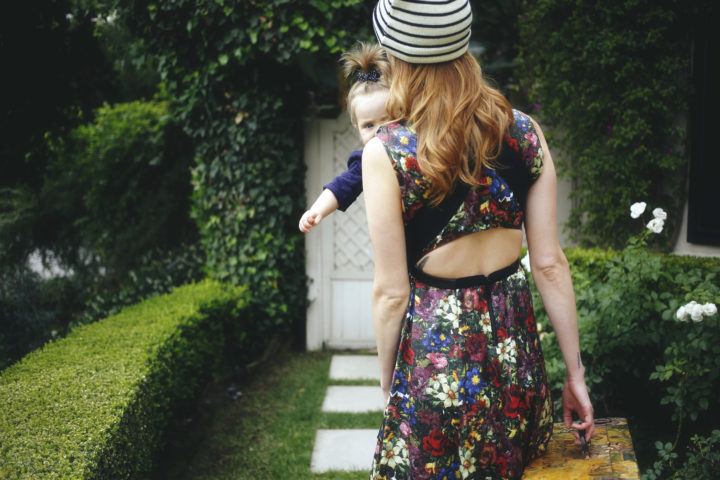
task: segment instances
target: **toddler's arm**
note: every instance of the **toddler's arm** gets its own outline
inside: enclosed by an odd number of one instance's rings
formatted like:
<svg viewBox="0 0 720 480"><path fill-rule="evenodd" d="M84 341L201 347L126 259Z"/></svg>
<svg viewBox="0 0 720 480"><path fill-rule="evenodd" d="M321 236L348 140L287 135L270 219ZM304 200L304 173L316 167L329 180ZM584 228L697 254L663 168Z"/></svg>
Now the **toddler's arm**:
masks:
<svg viewBox="0 0 720 480"><path fill-rule="evenodd" d="M347 170L333 179L333 180L322 188L332 191L337 201L339 210L344 211L353 203L362 191L362 168L361 164L362 158L362 151L353 151L347 161Z"/></svg>
<svg viewBox="0 0 720 480"><path fill-rule="evenodd" d="M310 208L302 216L299 222L299 229L304 233L308 233L312 227L318 225L321 220L338 208L338 202L333 192L328 189L324 189Z"/></svg>
<svg viewBox="0 0 720 480"><path fill-rule="evenodd" d="M353 203L362 191L362 169L361 165L362 151L353 151L349 157L347 163L348 169L344 172L336 177L328 184L324 186L324 190L309 210L304 213L299 222L299 228L303 233L307 233L314 226L318 225L322 219L337 209L344 211Z"/></svg>

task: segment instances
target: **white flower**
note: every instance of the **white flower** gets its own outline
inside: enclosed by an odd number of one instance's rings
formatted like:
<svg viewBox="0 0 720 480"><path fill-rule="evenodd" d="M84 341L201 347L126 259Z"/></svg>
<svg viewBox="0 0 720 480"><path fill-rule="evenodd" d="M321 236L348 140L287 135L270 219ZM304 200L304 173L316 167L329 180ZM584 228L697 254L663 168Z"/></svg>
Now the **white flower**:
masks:
<svg viewBox="0 0 720 480"><path fill-rule="evenodd" d="M703 317L715 315L717 312L717 306L713 303L698 304L696 301L691 301L677 310L676 315L679 321L686 321L686 316L689 315L692 320L696 322L702 322Z"/></svg>
<svg viewBox="0 0 720 480"><path fill-rule="evenodd" d="M658 218L654 218L647 224L647 228L653 232L658 234L662 232L664 225L664 221Z"/></svg>
<svg viewBox="0 0 720 480"><path fill-rule="evenodd" d="M525 256L521 259L521 263L527 272L531 272L530 262L529 251L528 251Z"/></svg>
<svg viewBox="0 0 720 480"><path fill-rule="evenodd" d="M515 339L510 336L497 346L498 360L501 362L506 362L515 363L516 361L517 351Z"/></svg>
<svg viewBox="0 0 720 480"><path fill-rule="evenodd" d="M655 219L663 220L663 221L667 219L667 213L661 208L655 208L652 213Z"/></svg>
<svg viewBox="0 0 720 480"><path fill-rule="evenodd" d="M453 328L459 328L459 316L461 308L460 302L457 296L453 295L451 295L442 298L438 303L438 307L435 312L437 314L442 316L445 320L452 321Z"/></svg>
<svg viewBox="0 0 720 480"><path fill-rule="evenodd" d="M690 316L693 321L698 322L702 321L703 317L703 306L694 301L692 301L685 306L685 308L688 312Z"/></svg>
<svg viewBox="0 0 720 480"><path fill-rule="evenodd" d="M646 202L637 202L630 206L631 212L631 217L633 218L637 218L644 212L647 205Z"/></svg>
<svg viewBox="0 0 720 480"><path fill-rule="evenodd" d="M711 316L716 314L717 312L717 308L715 304L711 303L704 303L706 304L702 305L703 313L706 316Z"/></svg>
<svg viewBox="0 0 720 480"><path fill-rule="evenodd" d="M448 408L459 405L458 385L457 381L448 383L441 384L441 391L438 392L437 397L443 404L444 408Z"/></svg>
<svg viewBox="0 0 720 480"><path fill-rule="evenodd" d="M443 405L446 408L459 405L458 384L457 378L453 375L452 380L446 374L438 374L435 379L431 378L428 381L428 386L426 389L426 393L433 396L439 400Z"/></svg>
<svg viewBox="0 0 720 480"><path fill-rule="evenodd" d="M489 314L486 310L486 312L482 313L480 319L480 323L482 330L485 335L491 335L492 333L492 322L490 318Z"/></svg>
<svg viewBox="0 0 720 480"><path fill-rule="evenodd" d="M381 465L386 464L389 468L394 468L399 465L407 465L407 449L405 440L396 437L395 445L390 448L390 445L386 445L383 449L380 462Z"/></svg>
<svg viewBox="0 0 720 480"><path fill-rule="evenodd" d="M476 471L475 463L476 459L473 455L473 450L469 449L460 454L460 471L463 479L467 478L468 476Z"/></svg>

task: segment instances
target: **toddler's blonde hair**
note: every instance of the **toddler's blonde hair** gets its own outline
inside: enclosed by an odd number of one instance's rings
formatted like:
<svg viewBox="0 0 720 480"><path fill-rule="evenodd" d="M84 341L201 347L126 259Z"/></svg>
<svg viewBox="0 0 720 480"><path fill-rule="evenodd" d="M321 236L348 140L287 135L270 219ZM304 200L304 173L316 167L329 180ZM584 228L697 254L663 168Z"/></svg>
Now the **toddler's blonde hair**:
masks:
<svg viewBox="0 0 720 480"><path fill-rule="evenodd" d="M341 59L345 76L350 80L351 84L347 97L347 107L353 126L357 128L357 119L353 102L361 95L381 90L390 90L389 78L390 68L384 50L379 45L360 42L356 47L342 55Z"/></svg>

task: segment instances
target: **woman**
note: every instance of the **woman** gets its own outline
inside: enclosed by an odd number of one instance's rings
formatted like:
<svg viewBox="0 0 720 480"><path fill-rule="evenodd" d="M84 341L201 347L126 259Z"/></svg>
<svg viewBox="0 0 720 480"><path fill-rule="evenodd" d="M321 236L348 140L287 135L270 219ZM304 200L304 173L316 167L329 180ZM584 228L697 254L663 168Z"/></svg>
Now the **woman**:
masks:
<svg viewBox="0 0 720 480"><path fill-rule="evenodd" d="M530 460L544 451L552 431L552 405L527 282L517 259L521 251L524 223L534 278L559 342L567 370L563 396L564 424L585 432L587 440L594 435L593 414L580 357L576 311L568 264L558 242L556 230L556 176L542 131L528 115L512 110L505 98L483 81L479 65L467 51L472 14L467 0L422 1L380 0L372 17L377 38L388 54L393 77L387 110L395 121L380 128L363 152L363 179L367 216L374 253L373 318L381 370L381 387L388 401L373 464L372 479L520 478ZM581 421L572 425L572 411Z"/></svg>

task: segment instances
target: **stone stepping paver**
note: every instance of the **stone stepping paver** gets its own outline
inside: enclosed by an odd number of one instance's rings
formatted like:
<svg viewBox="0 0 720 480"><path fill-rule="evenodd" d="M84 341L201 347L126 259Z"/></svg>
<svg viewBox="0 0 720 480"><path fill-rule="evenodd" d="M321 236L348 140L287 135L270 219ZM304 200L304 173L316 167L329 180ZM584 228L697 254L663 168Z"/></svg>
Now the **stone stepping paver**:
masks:
<svg viewBox="0 0 720 480"><path fill-rule="evenodd" d="M331 360L330 371L330 380L379 380L379 364L377 355L334 355Z"/></svg>
<svg viewBox="0 0 720 480"><path fill-rule="evenodd" d="M359 413L377 411L383 411L385 407L382 396L382 392L378 386L331 386L328 387L322 407L322 411L327 412L338 412Z"/></svg>
<svg viewBox="0 0 720 480"><path fill-rule="evenodd" d="M369 471L371 466L377 440L378 429L322 429L317 431L310 467L313 473L320 473L330 471ZM350 415L367 412L382 411L385 407L379 385L329 385L326 394L322 408L323 412L341 412ZM331 380L355 380L359 381L374 380L379 381L379 363L376 355L332 355L329 375Z"/></svg>
<svg viewBox="0 0 720 480"><path fill-rule="evenodd" d="M316 432L315 445L311 461L311 472L319 473L336 470L351 471L370 470L377 440L378 430L374 429L321 429Z"/></svg>

